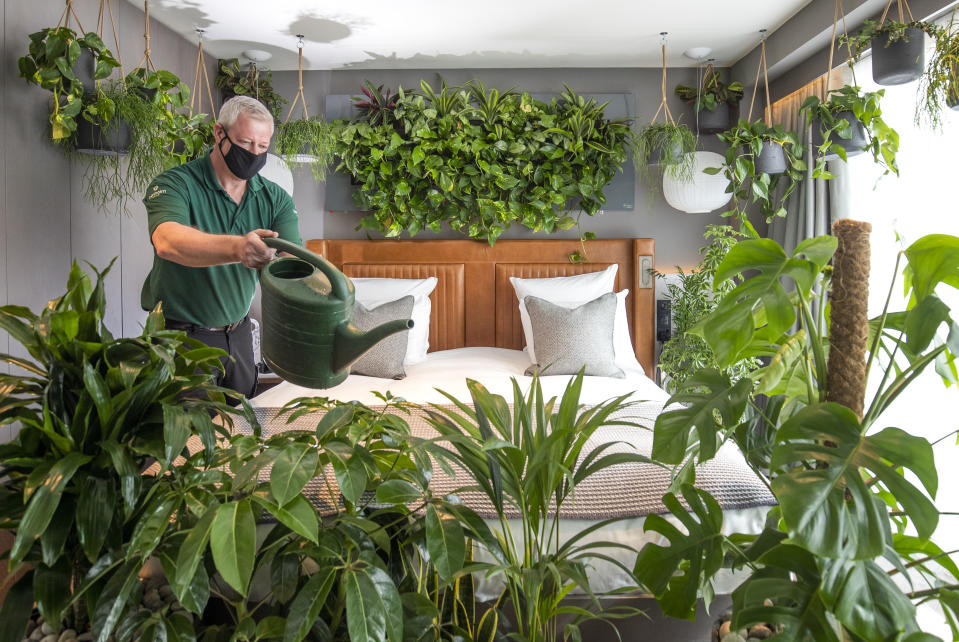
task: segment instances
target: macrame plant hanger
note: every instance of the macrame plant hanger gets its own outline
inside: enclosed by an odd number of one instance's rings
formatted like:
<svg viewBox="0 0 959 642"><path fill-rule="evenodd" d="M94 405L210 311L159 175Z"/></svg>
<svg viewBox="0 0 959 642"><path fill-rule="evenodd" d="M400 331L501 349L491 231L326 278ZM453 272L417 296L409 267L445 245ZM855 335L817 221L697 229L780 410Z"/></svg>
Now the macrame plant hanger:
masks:
<svg viewBox="0 0 959 642"><path fill-rule="evenodd" d="M150 22L149 11L149 0L144 0L145 25L144 38L144 54L140 61L136 66L136 68L142 67L148 72L153 71L155 74L157 70L151 58L150 37L150 31L149 26Z"/></svg>
<svg viewBox="0 0 959 642"><path fill-rule="evenodd" d="M908 22L911 23L915 22L913 16L906 0L889 0L879 21L879 25L883 24L892 5L895 2L897 6L898 14L898 22L903 23L907 23L906 17L908 17Z"/></svg>
<svg viewBox="0 0 959 642"><path fill-rule="evenodd" d="M308 109L303 90L303 60L304 38L304 34L297 34L298 60L298 90L285 119L284 124L289 123L293 112L297 104L300 104L303 112L304 120L309 121ZM314 163L320 160L314 155L302 153L293 154L290 159L293 163L302 164Z"/></svg>
<svg viewBox="0 0 959 642"><path fill-rule="evenodd" d="M105 20L107 15L109 16L115 47L115 56L119 65L121 81L126 88L126 78L123 65L118 37L118 33L112 9L112 0L100 0L97 25L97 33L103 41L103 33L105 26Z"/></svg>
<svg viewBox="0 0 959 642"><path fill-rule="evenodd" d="M661 112L664 114L664 123L675 125L676 123L671 113L667 103L666 82L666 76L667 72L666 63L666 45L668 32L661 32L662 68L661 91L661 102L650 123L651 125L655 124Z"/></svg>
<svg viewBox="0 0 959 642"><path fill-rule="evenodd" d="M747 118L747 122L751 123L754 103L758 87L760 71L762 73L764 82L766 105L764 116L764 123L767 127L771 125L771 111L766 52L765 42L767 30L762 28L759 33L761 34L761 39L760 46L761 52L755 80Z"/></svg>
<svg viewBox="0 0 959 642"><path fill-rule="evenodd" d="M203 36L206 30L198 27L195 30L198 36L198 51L189 108L191 113L194 114L202 112L202 106L203 98L200 84L201 78L204 82L210 106L210 113L214 121L216 120L216 113L203 50Z"/></svg>
<svg viewBox="0 0 959 642"><path fill-rule="evenodd" d="M78 31L81 35L87 32L82 25L78 16L73 6L73 0L65 0L65 8L57 24L58 30L60 27L69 28L70 16L74 18L78 28Z"/></svg>
<svg viewBox="0 0 959 642"><path fill-rule="evenodd" d="M836 0L834 11L834 20L830 44L830 51L826 74L826 78L823 87L823 94L821 98L824 103L827 99L830 91L834 58L835 47L838 25L841 19L847 47L847 63L850 68L853 79L853 85L859 86L855 76L854 57L849 40L844 10L842 4L842 0Z"/></svg>

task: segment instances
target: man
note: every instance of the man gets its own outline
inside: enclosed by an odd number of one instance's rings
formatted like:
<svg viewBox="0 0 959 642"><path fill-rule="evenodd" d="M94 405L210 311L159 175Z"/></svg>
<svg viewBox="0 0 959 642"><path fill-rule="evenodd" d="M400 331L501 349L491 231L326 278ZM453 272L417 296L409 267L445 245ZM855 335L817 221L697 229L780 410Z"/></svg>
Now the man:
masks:
<svg viewBox="0 0 959 642"><path fill-rule="evenodd" d="M155 257L141 292L141 306L148 311L161 301L168 328L185 330L189 336L228 352L232 359L224 360L225 373L217 373L217 383L250 397L256 389L256 371L253 359L251 326L248 314L258 276L257 270L271 260L275 253L262 239L276 236L300 244L297 214L291 197L280 187L256 174L264 165L273 132L273 117L260 102L245 96L237 96L224 103L214 128L215 143L209 154L160 174L150 185L144 198Z"/></svg>

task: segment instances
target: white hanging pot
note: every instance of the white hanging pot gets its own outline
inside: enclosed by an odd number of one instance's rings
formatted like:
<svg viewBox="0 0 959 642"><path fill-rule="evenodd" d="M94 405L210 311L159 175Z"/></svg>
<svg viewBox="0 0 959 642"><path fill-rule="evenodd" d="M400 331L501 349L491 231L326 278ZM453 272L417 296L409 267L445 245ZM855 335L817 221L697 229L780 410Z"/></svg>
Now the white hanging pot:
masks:
<svg viewBox="0 0 959 642"><path fill-rule="evenodd" d="M670 171L663 174L663 194L668 204L675 209L689 213L707 213L724 206L731 198L732 194L726 192L729 182L722 172L712 175L704 173L705 168L720 167L724 164L724 157L718 153L706 151L693 152L693 161L692 178L688 180L671 176Z"/></svg>
<svg viewBox="0 0 959 642"><path fill-rule="evenodd" d="M268 153L266 163L259 173L260 176L278 184L282 188L292 197L293 195L294 181L291 169L285 160L271 153Z"/></svg>

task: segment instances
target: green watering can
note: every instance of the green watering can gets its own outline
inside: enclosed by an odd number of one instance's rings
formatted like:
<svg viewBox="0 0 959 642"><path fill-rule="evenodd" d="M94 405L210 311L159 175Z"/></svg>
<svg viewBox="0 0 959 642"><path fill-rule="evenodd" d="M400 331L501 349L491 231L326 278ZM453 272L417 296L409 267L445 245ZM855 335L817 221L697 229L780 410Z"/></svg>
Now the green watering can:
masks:
<svg viewBox="0 0 959 642"><path fill-rule="evenodd" d="M294 256L279 258L260 269L260 281L262 296L262 328L261 349L265 360L272 370L283 379L304 387L326 389L341 383L349 375L349 366L382 339L414 326L410 319L390 321L364 333L352 324L355 295L353 283L327 259L293 243L277 238L263 238L268 246Z"/></svg>

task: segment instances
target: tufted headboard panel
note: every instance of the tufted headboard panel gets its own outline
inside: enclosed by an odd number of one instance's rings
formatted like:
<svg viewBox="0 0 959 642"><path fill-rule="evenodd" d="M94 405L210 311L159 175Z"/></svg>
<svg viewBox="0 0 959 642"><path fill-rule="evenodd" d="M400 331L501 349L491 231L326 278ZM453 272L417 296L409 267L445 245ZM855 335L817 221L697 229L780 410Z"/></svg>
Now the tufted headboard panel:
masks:
<svg viewBox="0 0 959 642"><path fill-rule="evenodd" d="M467 240L424 241L408 240L341 240L321 239L306 241L310 250L324 256L351 277L423 278L434 275L439 280L431 298L430 351L469 346L488 346L522 349L524 344L516 297L508 278L512 276L531 278L565 276L602 270L615 263L619 265L615 290L628 288L627 309L637 358L652 378L653 372L655 329L654 324L655 295L652 279L647 270L655 265L654 239L644 238L631 239L602 239L586 241L585 248L589 263L569 263L569 253L582 250L578 240L501 240L491 247L485 243Z"/></svg>

